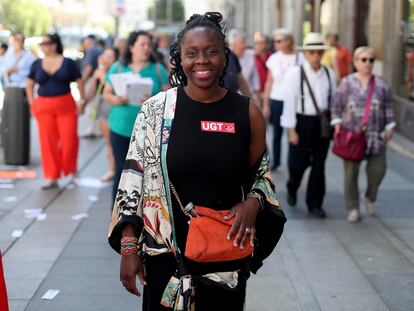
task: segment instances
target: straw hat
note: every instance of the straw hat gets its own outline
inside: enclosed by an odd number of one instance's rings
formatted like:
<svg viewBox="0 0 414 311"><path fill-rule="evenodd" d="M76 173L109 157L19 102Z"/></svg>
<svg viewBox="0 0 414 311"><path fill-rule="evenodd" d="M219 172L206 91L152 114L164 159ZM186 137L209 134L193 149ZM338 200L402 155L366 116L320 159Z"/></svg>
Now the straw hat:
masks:
<svg viewBox="0 0 414 311"><path fill-rule="evenodd" d="M297 48L299 50L326 50L330 47L324 44L324 40L322 34L314 32L309 32L304 39L303 44L304 45Z"/></svg>

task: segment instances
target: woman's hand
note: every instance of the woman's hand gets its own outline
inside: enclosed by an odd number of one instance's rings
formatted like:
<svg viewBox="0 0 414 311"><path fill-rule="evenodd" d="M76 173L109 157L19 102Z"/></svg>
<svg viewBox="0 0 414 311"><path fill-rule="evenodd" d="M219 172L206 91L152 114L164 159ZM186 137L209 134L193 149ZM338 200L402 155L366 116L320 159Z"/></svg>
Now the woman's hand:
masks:
<svg viewBox="0 0 414 311"><path fill-rule="evenodd" d="M388 143L391 139L392 141L393 133L393 129L389 129L385 131L384 135L384 139L385 143Z"/></svg>
<svg viewBox="0 0 414 311"><path fill-rule="evenodd" d="M78 115L82 115L84 114L87 103L85 99L82 99L81 98L80 103L77 108Z"/></svg>
<svg viewBox="0 0 414 311"><path fill-rule="evenodd" d="M341 124L339 123L337 124L335 124L334 131L335 134L338 134L339 133L341 128Z"/></svg>
<svg viewBox="0 0 414 311"><path fill-rule="evenodd" d="M288 138L289 142L293 145L298 145L299 143L299 137L295 129L293 128L289 128L288 131Z"/></svg>
<svg viewBox="0 0 414 311"><path fill-rule="evenodd" d="M255 233L255 223L257 214L260 208L260 204L258 198L248 198L243 202L241 202L236 205L230 210L229 214L223 218L227 220L236 217L234 222L227 235L227 239L231 240L232 236L235 235L233 246L242 248L243 250L245 241L248 235L250 235L250 243L253 247L254 243Z"/></svg>
<svg viewBox="0 0 414 311"><path fill-rule="evenodd" d="M134 254L130 255L121 255L120 275L120 279L122 283L126 290L135 295L139 296L141 295L136 285L136 276L138 276L139 280L142 285L146 285L144 274L144 267L142 263L141 259L138 254Z"/></svg>
<svg viewBox="0 0 414 311"><path fill-rule="evenodd" d="M263 115L266 120L269 120L271 115L271 111L269 105L269 103L265 102L263 103L263 107L262 111Z"/></svg>
<svg viewBox="0 0 414 311"><path fill-rule="evenodd" d="M113 103L113 104L118 105L123 105L128 103L128 98L124 96L114 96Z"/></svg>

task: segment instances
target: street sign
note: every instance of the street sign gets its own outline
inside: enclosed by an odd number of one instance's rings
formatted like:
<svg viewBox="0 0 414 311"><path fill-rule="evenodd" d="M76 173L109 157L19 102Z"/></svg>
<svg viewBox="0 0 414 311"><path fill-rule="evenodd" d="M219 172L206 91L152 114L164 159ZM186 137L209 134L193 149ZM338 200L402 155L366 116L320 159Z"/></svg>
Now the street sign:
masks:
<svg viewBox="0 0 414 311"><path fill-rule="evenodd" d="M124 15L125 13L125 0L114 0L114 6L113 15L118 17Z"/></svg>

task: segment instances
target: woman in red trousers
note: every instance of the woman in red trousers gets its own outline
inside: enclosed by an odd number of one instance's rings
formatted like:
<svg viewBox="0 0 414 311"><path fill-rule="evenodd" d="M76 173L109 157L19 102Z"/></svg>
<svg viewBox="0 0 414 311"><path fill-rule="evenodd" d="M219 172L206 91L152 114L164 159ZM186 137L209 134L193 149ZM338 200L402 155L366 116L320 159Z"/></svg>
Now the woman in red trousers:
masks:
<svg viewBox="0 0 414 311"><path fill-rule="evenodd" d="M47 190L58 187L57 180L63 175L70 175L73 179L77 173L77 160L79 144L77 129L78 116L77 107L70 90L70 83L76 80L82 100L84 101L84 91L80 71L73 60L63 57L63 48L60 37L56 34L49 34L44 36L40 45L45 57L33 62L28 78L26 91L31 110L37 121L40 139L42 164L45 182L41 189ZM37 98L34 95L34 86L36 82L39 86Z"/></svg>

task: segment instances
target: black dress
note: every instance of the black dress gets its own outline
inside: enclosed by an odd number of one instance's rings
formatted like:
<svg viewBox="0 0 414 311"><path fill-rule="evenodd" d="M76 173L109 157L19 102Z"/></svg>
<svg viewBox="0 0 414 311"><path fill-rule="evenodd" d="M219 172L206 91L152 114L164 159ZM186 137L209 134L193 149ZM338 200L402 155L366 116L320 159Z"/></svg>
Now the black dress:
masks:
<svg viewBox="0 0 414 311"><path fill-rule="evenodd" d="M250 121L249 116L249 99L229 90L224 97L216 102L206 104L195 101L188 97L183 88L178 88L176 110L168 145L167 162L169 178L176 189L181 201L185 206L188 202L220 210L228 210L241 201L243 194L242 185L249 172ZM145 263L147 285L144 289L144 310L167 310L160 307L160 300L166 285L176 269L176 260L172 254L155 256L147 256ZM195 301L196 310L243 310L245 295L245 284L238 290L234 291L208 286L195 281L196 292ZM247 265L246 260L223 263L197 263L188 259L184 258L184 264L191 275L201 275L207 273L223 271L233 271L237 269L245 269ZM174 196L172 196L174 224L178 246L184 253L188 229L188 219L183 213Z"/></svg>

